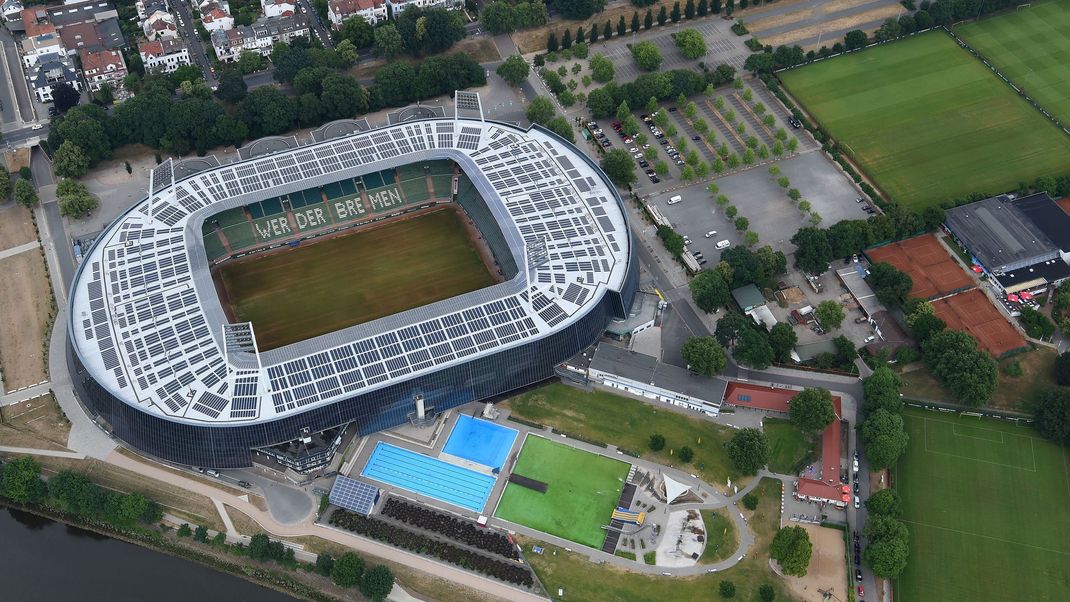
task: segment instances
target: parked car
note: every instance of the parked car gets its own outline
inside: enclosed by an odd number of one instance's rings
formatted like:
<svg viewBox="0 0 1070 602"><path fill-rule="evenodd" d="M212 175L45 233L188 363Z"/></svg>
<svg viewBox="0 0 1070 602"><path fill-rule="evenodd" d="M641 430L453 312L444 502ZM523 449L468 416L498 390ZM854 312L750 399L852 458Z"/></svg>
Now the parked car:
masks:
<svg viewBox="0 0 1070 602"><path fill-rule="evenodd" d="M208 475L216 478L220 478L220 473L216 470L212 469L208 469L204 472Z"/></svg>
<svg viewBox="0 0 1070 602"><path fill-rule="evenodd" d="M238 484L242 487L248 489L250 489L252 485L250 482L243 480L239 480Z"/></svg>
<svg viewBox="0 0 1070 602"><path fill-rule="evenodd" d="M669 107L669 112L676 112L677 110L677 108L675 107Z"/></svg>
<svg viewBox="0 0 1070 602"><path fill-rule="evenodd" d="M855 509L859 509L861 506L859 497L856 494L854 497L853 505Z"/></svg>
<svg viewBox="0 0 1070 602"><path fill-rule="evenodd" d="M717 230L712 230L705 233L704 237L707 238L711 238L717 234Z"/></svg>
<svg viewBox="0 0 1070 602"><path fill-rule="evenodd" d="M698 141L701 140L700 136L696 135L695 135L690 138L694 141Z"/></svg>
<svg viewBox="0 0 1070 602"><path fill-rule="evenodd" d="M788 119L789 124L794 128L798 129L802 127L802 122L794 116L790 116Z"/></svg>
<svg viewBox="0 0 1070 602"><path fill-rule="evenodd" d="M640 159L639 161L639 165L641 168L645 168L649 167L649 163L644 159Z"/></svg>
<svg viewBox="0 0 1070 602"><path fill-rule="evenodd" d="M664 146L669 144L669 141L662 136L658 136L659 140L659 144Z"/></svg>
<svg viewBox="0 0 1070 602"><path fill-rule="evenodd" d="M651 178L652 183L656 184L659 183L660 183L660 178L656 176L655 176Z"/></svg>
<svg viewBox="0 0 1070 602"><path fill-rule="evenodd" d="M861 569L857 569L856 572L856 581L861 582L863 578Z"/></svg>
<svg viewBox="0 0 1070 602"><path fill-rule="evenodd" d="M685 245L689 245L692 244L692 240L687 236L685 235L684 234L683 239Z"/></svg>
<svg viewBox="0 0 1070 602"><path fill-rule="evenodd" d="M632 154L633 158L638 159L642 158L642 154L638 152L635 152Z"/></svg>
<svg viewBox="0 0 1070 602"><path fill-rule="evenodd" d="M624 139L624 143L627 144L632 144L634 139L629 136L626 136Z"/></svg>
<svg viewBox="0 0 1070 602"><path fill-rule="evenodd" d="M859 598L861 598L865 595L863 586L860 583L857 588L857 590Z"/></svg>
<svg viewBox="0 0 1070 602"><path fill-rule="evenodd" d="M629 152L634 153L638 152L638 148L633 146L628 149Z"/></svg>
<svg viewBox="0 0 1070 602"><path fill-rule="evenodd" d="M685 163L685 161L678 159L675 162L675 164L679 166L683 166Z"/></svg>
<svg viewBox="0 0 1070 602"><path fill-rule="evenodd" d="M601 143L603 147L609 147L611 146L611 142L607 139L603 139Z"/></svg>

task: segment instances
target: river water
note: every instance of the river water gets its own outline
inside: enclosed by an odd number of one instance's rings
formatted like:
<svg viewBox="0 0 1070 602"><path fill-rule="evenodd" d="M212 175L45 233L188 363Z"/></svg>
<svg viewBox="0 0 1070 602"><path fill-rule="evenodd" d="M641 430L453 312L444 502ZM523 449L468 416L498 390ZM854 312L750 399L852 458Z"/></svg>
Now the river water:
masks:
<svg viewBox="0 0 1070 602"><path fill-rule="evenodd" d="M20 511L0 506L0 599L12 602L121 601L182 602L207 602L217 600L229 602L292 602L293 598L233 576L213 570L188 560L168 555Z"/></svg>

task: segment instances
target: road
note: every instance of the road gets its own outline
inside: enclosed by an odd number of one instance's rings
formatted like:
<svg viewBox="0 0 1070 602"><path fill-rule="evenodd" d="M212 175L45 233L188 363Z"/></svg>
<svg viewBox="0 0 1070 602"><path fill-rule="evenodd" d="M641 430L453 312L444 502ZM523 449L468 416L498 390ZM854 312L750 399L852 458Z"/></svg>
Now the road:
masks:
<svg viewBox="0 0 1070 602"><path fill-rule="evenodd" d="M306 15L315 34L319 39L325 48L333 48L334 44L329 31L325 26L312 6L309 0L298 0L298 6L300 11Z"/></svg>
<svg viewBox="0 0 1070 602"><path fill-rule="evenodd" d="M182 37L186 42L189 48L191 57L195 64L201 68L204 74L206 83L213 89L219 84L208 57L204 44L196 30L190 5L183 0L178 0L171 3L175 10L176 24Z"/></svg>
<svg viewBox="0 0 1070 602"><path fill-rule="evenodd" d="M15 40L11 34L6 28L0 26L0 49L2 53L0 60L0 124L13 124L33 122L36 117L33 110L33 106L24 73L21 66L21 60Z"/></svg>

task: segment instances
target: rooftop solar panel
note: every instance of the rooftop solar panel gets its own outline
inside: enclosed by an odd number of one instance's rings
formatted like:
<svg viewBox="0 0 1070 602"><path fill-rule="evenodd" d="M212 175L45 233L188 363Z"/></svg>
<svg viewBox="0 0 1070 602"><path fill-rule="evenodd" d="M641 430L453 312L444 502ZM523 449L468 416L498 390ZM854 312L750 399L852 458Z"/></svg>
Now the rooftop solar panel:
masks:
<svg viewBox="0 0 1070 602"><path fill-rule="evenodd" d="M343 508L366 516L370 515L379 496L379 489L366 483L343 476L338 476L329 495L330 503Z"/></svg>

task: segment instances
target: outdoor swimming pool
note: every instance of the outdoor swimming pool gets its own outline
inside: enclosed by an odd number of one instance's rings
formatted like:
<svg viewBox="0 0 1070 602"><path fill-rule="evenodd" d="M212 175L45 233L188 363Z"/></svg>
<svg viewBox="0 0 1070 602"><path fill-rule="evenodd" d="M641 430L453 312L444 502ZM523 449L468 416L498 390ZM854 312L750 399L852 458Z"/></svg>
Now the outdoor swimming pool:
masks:
<svg viewBox="0 0 1070 602"><path fill-rule="evenodd" d="M481 513L496 481L495 477L477 472L379 441L362 472L362 476L473 511Z"/></svg>
<svg viewBox="0 0 1070 602"><path fill-rule="evenodd" d="M444 453L459 457L498 470L503 466L518 433L512 429L462 414L458 419L443 449Z"/></svg>

